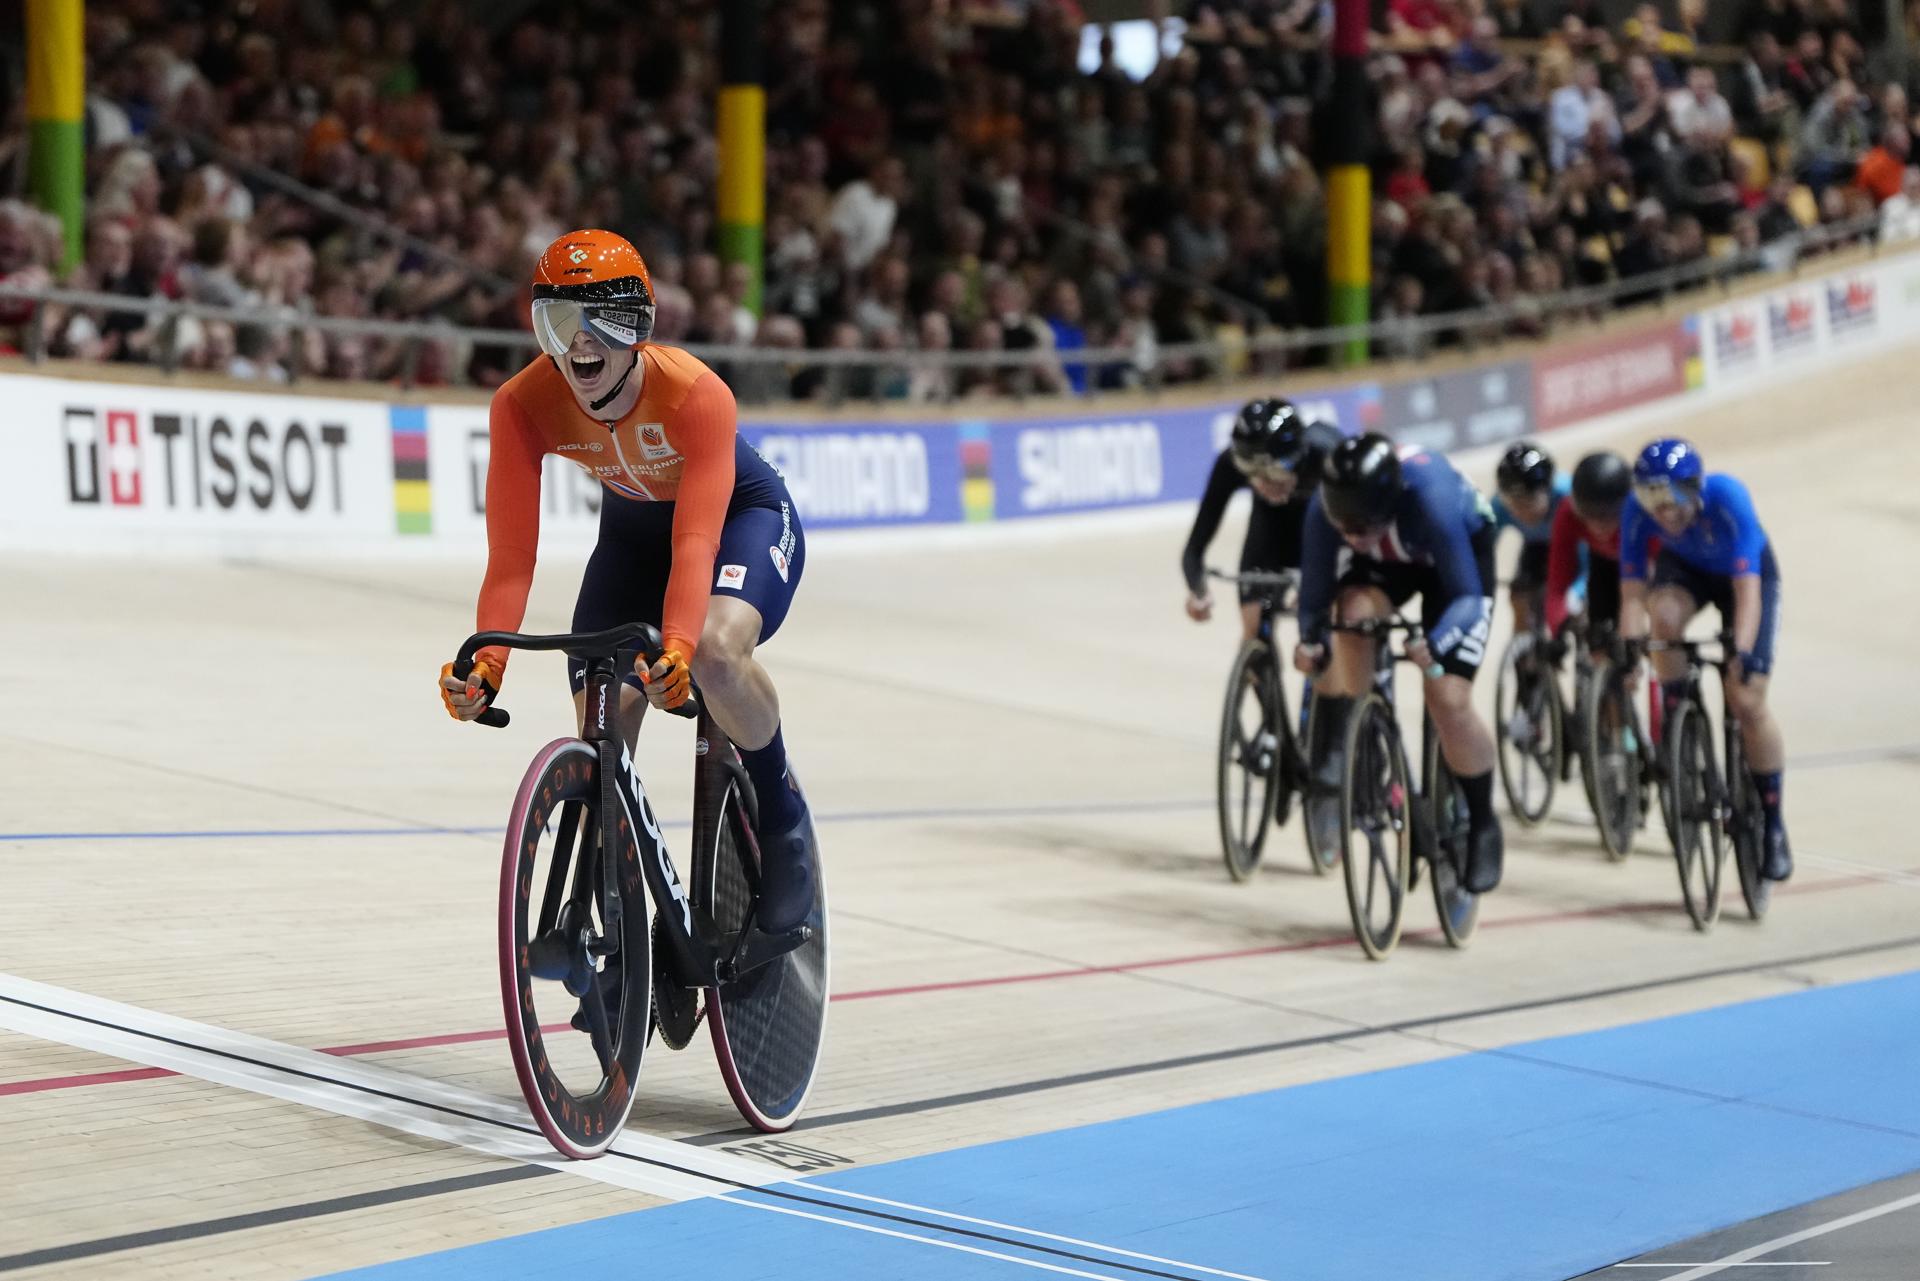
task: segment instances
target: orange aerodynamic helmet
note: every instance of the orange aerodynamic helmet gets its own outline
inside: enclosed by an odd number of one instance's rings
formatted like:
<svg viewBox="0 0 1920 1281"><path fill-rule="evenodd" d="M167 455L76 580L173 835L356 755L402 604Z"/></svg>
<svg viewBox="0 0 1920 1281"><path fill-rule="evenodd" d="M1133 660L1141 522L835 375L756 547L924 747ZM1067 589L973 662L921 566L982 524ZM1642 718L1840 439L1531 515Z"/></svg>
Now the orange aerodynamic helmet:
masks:
<svg viewBox="0 0 1920 1281"><path fill-rule="evenodd" d="M654 327L655 303L648 271L640 253L624 238L607 230L583 229L559 237L543 252L535 268L532 292L532 323L543 352L558 361L582 328L614 349L637 347L647 341Z"/></svg>

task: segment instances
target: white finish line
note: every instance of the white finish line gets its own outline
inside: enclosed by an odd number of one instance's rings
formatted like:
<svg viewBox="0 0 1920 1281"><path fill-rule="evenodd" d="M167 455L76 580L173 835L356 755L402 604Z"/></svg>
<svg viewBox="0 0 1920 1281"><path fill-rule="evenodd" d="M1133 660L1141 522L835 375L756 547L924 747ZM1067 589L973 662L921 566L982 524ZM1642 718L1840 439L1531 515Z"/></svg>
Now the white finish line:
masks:
<svg viewBox="0 0 1920 1281"><path fill-rule="evenodd" d="M854 1206L805 1208L742 1196L773 1184L804 1188L807 1194L877 1203L932 1217L983 1225L991 1221L806 1183L756 1161L627 1129L602 1158L571 1162L555 1153L517 1100L509 1101L357 1059L332 1055L0 973L0 1028L374 1124L506 1160L542 1167L674 1202L712 1197L743 1208L789 1215L1093 1281L1126 1281L1110 1272L1088 1271L822 1212L858 1213ZM1080 1246L1113 1257L1149 1261L1235 1281L1263 1279L996 1222L998 1228L1036 1239Z"/></svg>

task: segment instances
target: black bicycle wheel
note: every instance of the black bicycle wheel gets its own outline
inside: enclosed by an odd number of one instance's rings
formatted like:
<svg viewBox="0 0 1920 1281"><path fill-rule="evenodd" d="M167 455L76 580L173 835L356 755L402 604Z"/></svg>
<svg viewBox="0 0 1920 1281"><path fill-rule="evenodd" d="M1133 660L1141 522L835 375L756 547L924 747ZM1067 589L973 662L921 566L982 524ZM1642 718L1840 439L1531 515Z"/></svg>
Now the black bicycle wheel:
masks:
<svg viewBox="0 0 1920 1281"><path fill-rule="evenodd" d="M1764 859L1765 817L1758 791L1753 782L1737 724L1727 724L1725 733L1726 743L1725 753L1727 781L1731 797L1727 818L1741 893L1750 919L1756 921L1764 919L1770 906L1772 886L1761 874Z"/></svg>
<svg viewBox="0 0 1920 1281"><path fill-rule="evenodd" d="M1357 939L1370 959L1383 959L1394 949L1400 937L1411 872L1411 816L1412 790L1397 720L1387 701L1375 693L1362 701L1350 713L1345 740L1344 775L1340 800L1342 829L1340 851L1351 918Z"/></svg>
<svg viewBox="0 0 1920 1281"><path fill-rule="evenodd" d="M763 1132L784 1131L798 1119L816 1076L824 1043L829 996L829 930L823 866L817 856L814 862L817 930L806 944L707 992L708 1022L717 1059L730 1094L744 1119ZM695 880L721 939L731 938L747 927L752 895L745 860L750 857L746 816L735 784L728 782L711 844L696 853Z"/></svg>
<svg viewBox="0 0 1920 1281"><path fill-rule="evenodd" d="M596 749L577 739L557 739L540 751L524 776L507 825L500 886L499 939L501 989L510 1050L522 1091L536 1121L559 1153L579 1160L599 1156L617 1137L632 1107L650 1023L649 915L633 826L627 814L604 815ZM611 895L605 881L601 841L613 844L615 882ZM586 1016L587 1032L564 1030L577 1011ZM617 897L618 927L610 922Z"/></svg>
<svg viewBox="0 0 1920 1281"><path fill-rule="evenodd" d="M1295 776L1302 802L1303 818L1302 831L1308 855L1308 863L1317 877L1327 875L1341 860L1341 846L1336 842L1323 850L1316 845L1312 817L1315 811L1309 800L1314 790L1310 761L1306 754L1306 746L1316 741L1315 718L1321 715L1318 698L1309 700L1303 732L1295 738ZM1338 807L1339 801L1338 793L1329 793L1321 803ZM1332 735L1337 741L1344 742L1344 731Z"/></svg>
<svg viewBox="0 0 1920 1281"><path fill-rule="evenodd" d="M1706 717L1698 705L1690 701L1680 702L1667 725L1669 784L1672 800L1676 861L1686 910L1697 931L1711 929L1720 911L1720 876L1725 854L1723 831L1724 791L1715 762Z"/></svg>
<svg viewBox="0 0 1920 1281"><path fill-rule="evenodd" d="M1536 638L1529 633L1513 637L1505 648L1496 682L1496 736L1500 777L1512 812L1526 827L1540 823L1550 810L1562 764L1563 739L1562 710L1554 676L1537 649Z"/></svg>
<svg viewBox="0 0 1920 1281"><path fill-rule="evenodd" d="M1631 705L1632 694L1608 661L1597 664L1583 690L1584 704L1580 717L1586 736L1582 767L1588 779L1589 797L1603 848L1614 862L1627 858L1640 823L1642 798L1641 755L1638 730Z"/></svg>
<svg viewBox="0 0 1920 1281"><path fill-rule="evenodd" d="M1217 805L1223 858L1231 878L1245 882L1257 870L1266 838L1275 818L1283 747L1279 705L1269 642L1254 638L1243 645L1231 669L1219 737L1217 768Z"/></svg>
<svg viewBox="0 0 1920 1281"><path fill-rule="evenodd" d="M1480 896L1466 889L1464 882L1470 836L1470 818L1464 791L1445 759L1437 734L1429 734L1423 773L1433 844L1430 852L1431 888L1443 934L1450 946L1463 949L1471 939L1477 925Z"/></svg>

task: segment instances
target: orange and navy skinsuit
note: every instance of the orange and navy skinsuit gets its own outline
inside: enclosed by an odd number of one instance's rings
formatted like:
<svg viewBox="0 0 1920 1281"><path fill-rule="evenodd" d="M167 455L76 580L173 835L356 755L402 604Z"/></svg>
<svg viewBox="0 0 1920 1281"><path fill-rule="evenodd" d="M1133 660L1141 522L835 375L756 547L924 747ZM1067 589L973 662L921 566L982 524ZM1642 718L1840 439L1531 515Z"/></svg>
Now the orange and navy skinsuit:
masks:
<svg viewBox="0 0 1920 1281"><path fill-rule="evenodd" d="M738 435L734 397L723 381L696 358L676 348L649 343L638 350L641 394L632 411L610 425L581 409L564 377L546 356L535 359L499 389L492 399L486 505L489 557L477 608L478 630L518 630L524 617L537 557L542 457L552 452L581 467L602 482L601 540L583 585L581 610L591 610L588 595L618 595L626 606L589 628L640 620L659 623L666 646L694 657L712 593L736 591L762 610L764 639L778 625L797 579L801 554L787 490L778 473ZM717 583L714 566L724 538L743 544L739 564L727 565ZM506 651L480 651L497 674L505 669ZM645 604L645 581L655 582L657 605ZM749 561L744 546L760 541L768 548Z"/></svg>

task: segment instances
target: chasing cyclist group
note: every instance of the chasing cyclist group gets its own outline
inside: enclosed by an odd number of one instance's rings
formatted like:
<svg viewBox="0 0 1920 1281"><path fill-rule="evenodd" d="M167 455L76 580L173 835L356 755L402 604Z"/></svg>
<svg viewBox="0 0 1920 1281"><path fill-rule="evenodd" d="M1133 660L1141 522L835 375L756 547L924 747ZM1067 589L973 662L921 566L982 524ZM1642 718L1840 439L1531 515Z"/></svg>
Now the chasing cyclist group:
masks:
<svg viewBox="0 0 1920 1281"><path fill-rule="evenodd" d="M1713 605L1736 648L1726 686L1765 815L1762 876L1786 881L1793 867L1781 806L1784 742L1766 699L1778 626L1779 574L1775 555L1745 486L1732 475L1707 472L1699 450L1682 438L1651 441L1631 460L1609 450L1589 453L1566 475L1539 445L1522 441L1505 450L1491 501L1446 458L1369 433L1351 437L1309 421L1285 399L1257 399L1244 406L1212 474L1182 558L1189 616L1204 621L1213 610L1201 564L1228 500L1243 485L1254 493L1241 571L1297 571L1299 636L1293 664L1308 677L1314 709L1307 751L1309 839L1323 851L1339 841L1340 748L1347 710L1373 679L1376 640L1347 626L1387 616L1419 596L1421 636L1409 646L1446 762L1463 787L1470 818L1465 888L1479 894L1498 887L1503 869L1503 835L1493 803L1494 732L1471 702L1472 683L1488 647L1495 593L1495 546L1504 529L1516 529L1523 542L1509 593L1516 633L1542 629L1553 639L1548 654L1564 655L1567 625L1577 613L1590 647L1635 652L1648 641L1678 641L1697 612ZM1685 655L1656 646L1651 657L1668 710L1686 691ZM1244 588L1244 633L1255 636L1261 614L1254 589ZM1499 732L1525 735L1529 727L1509 724Z"/></svg>
<svg viewBox="0 0 1920 1281"><path fill-rule="evenodd" d="M1466 888L1483 893L1500 883L1504 844L1491 796L1497 744L1470 696L1490 639L1498 533L1511 525L1525 541L1512 591L1516 627L1563 625L1570 603L1583 600L1589 637L1676 639L1701 607L1715 605L1737 640L1729 687L1766 815L1765 876L1784 881L1792 866L1780 805L1783 745L1766 703L1780 599L1777 563L1744 485L1729 475L1706 472L1699 452L1683 439L1654 440L1632 462L1605 451L1582 458L1568 480L1537 445L1515 445L1501 462L1492 503L1444 457L1311 422L1282 398L1247 403L1211 475L1183 560L1192 617L1210 616L1202 559L1230 496L1244 484L1255 494L1241 569L1299 572L1299 641L1293 661L1310 678L1316 709L1307 758L1316 783L1306 810L1317 846L1339 815L1317 796L1338 788L1341 712L1369 687L1377 641L1344 627L1388 615L1418 595L1423 633L1411 655L1428 674L1422 689L1449 767L1461 782L1471 815ZM697 679L712 716L736 746L755 790L762 866L761 928L782 934L811 908L817 850L807 805L788 769L776 688L755 653L783 622L805 567L805 535L783 478L738 433L734 397L720 377L685 351L651 342L656 305L646 266L631 243L608 231L582 229L556 239L536 265L531 318L543 352L492 398L487 506L488 561L476 611L477 631L517 631L525 615L538 546L542 459L551 454L581 466L603 484L599 537L579 590L572 629L583 632L640 620L661 628L663 652L635 660L619 713L630 742L646 707L680 707ZM485 649L467 678L441 668L440 697L456 720L476 720L499 694L507 653ZM1662 651L1653 662L1670 699L1684 690L1684 658ZM1242 598L1242 624L1251 636L1259 624L1259 603ZM585 710L575 663L576 719Z"/></svg>

